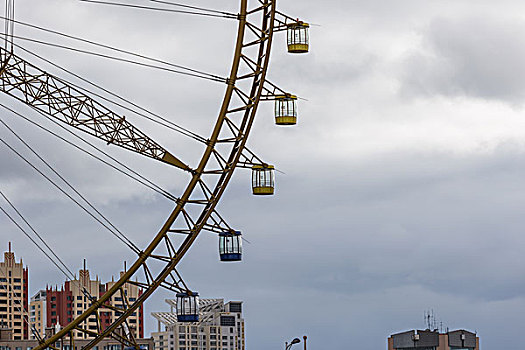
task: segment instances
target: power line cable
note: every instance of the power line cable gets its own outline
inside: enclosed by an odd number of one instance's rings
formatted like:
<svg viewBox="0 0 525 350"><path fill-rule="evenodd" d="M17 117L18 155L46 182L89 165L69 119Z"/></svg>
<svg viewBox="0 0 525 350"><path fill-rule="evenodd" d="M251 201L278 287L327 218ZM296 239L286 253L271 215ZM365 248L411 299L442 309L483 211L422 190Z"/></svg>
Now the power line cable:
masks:
<svg viewBox="0 0 525 350"><path fill-rule="evenodd" d="M222 14L234 17L238 17L237 16L236 14L218 10L211 9L183 4L170 1L162 0L148 0L151 2L159 3L174 6L192 9L210 12L215 13Z"/></svg>
<svg viewBox="0 0 525 350"><path fill-rule="evenodd" d="M35 166L26 158L15 149L8 143L4 139L0 138L0 142L5 145L8 149L14 153L32 168L48 181L52 184L62 193L72 201L91 217L105 228L110 232L118 239L136 253L140 255L140 250L133 244L128 243L125 239L121 237L86 208L58 185L54 181Z"/></svg>
<svg viewBox="0 0 525 350"><path fill-rule="evenodd" d="M14 205L6 196L0 189L0 194L4 199L16 213L31 230L39 239L51 253L58 261L62 266L69 274L69 276L65 276L69 278L74 276L74 275L64 262L58 256L54 251L46 242L42 237L34 228L25 218L21 213Z"/></svg>
<svg viewBox="0 0 525 350"><path fill-rule="evenodd" d="M66 271L64 271L62 267L57 264L53 259L29 234L8 212L0 205L0 211L2 211L8 218L19 230L23 232L26 237L34 244L35 244L40 251L66 276L66 278L70 278L69 277Z"/></svg>
<svg viewBox="0 0 525 350"><path fill-rule="evenodd" d="M0 123L5 127L23 144L62 181L78 196L93 210L110 226L124 238L128 243L134 247L136 251L140 251L118 228L106 217L83 195L68 181L55 169L26 142L11 128L0 118Z"/></svg>
<svg viewBox="0 0 525 350"><path fill-rule="evenodd" d="M13 44L18 48L38 58L51 65L100 90L144 112L142 113L129 107L127 107L120 103L112 100L100 94L96 93L81 86L64 80L60 78L54 77L56 79L73 86L83 91L93 95L133 113L140 117L144 118L165 127L191 138L202 143L206 143L206 139L186 128L180 126L164 117L145 108L97 84L92 82L73 72L25 48L20 45ZM151 116L157 117L160 121L152 117ZM145 113L152 115L150 116L143 113Z"/></svg>
<svg viewBox="0 0 525 350"><path fill-rule="evenodd" d="M237 19L239 16L232 14L219 14L199 12L179 10L164 8L145 6L129 4L95 0L80 0L78 1L89 3L118 6L131 8L151 10L165 12L178 13L182 14L197 15L211 17L223 18L232 19Z"/></svg>
<svg viewBox="0 0 525 350"><path fill-rule="evenodd" d="M168 192L150 180L137 173L140 178L135 177L129 173L119 168L105 160L81 147L43 126L33 121L10 108L0 103L0 106L35 126L45 131L55 137L83 152L106 165L127 176L135 181L165 197L170 200L177 201L178 199ZM68 132L80 139L103 154L107 155L95 146L84 140L77 135L64 128ZM39 114L61 127L63 126L46 116L46 115L35 109ZM116 161L121 165L120 162Z"/></svg>
<svg viewBox="0 0 525 350"><path fill-rule="evenodd" d="M225 82L224 78L206 76L199 73L191 73L165 67L140 62L108 55L86 50L71 47L59 44L52 43L36 39L14 35L13 36L14 38L35 43L76 52L95 56L121 62L128 63L144 67L149 68L157 69L169 72L193 77L213 81L224 83Z"/></svg>
<svg viewBox="0 0 525 350"><path fill-rule="evenodd" d="M159 63L198 74L205 75L216 79L219 81L226 82L228 79L210 73L199 70L170 62L156 58L140 54L130 51L114 47L110 45L104 44L87 39L65 33L51 29L21 21L13 20L14 23L18 24L42 31L64 37L70 39L86 43L103 48L133 56L154 62ZM6 19L8 18L0 16L0 19L8 20Z"/></svg>

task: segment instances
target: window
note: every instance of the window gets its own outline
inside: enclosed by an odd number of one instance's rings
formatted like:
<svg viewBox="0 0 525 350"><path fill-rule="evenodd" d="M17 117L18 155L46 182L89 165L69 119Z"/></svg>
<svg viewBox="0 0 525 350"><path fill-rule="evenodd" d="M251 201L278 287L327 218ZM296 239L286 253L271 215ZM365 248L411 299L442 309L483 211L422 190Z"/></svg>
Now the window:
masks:
<svg viewBox="0 0 525 350"><path fill-rule="evenodd" d="M235 326L235 316L220 316L220 325L223 326Z"/></svg>
<svg viewBox="0 0 525 350"><path fill-rule="evenodd" d="M241 313L242 312L242 308L241 303L237 303L231 302L229 304L229 310L230 312L234 312Z"/></svg>

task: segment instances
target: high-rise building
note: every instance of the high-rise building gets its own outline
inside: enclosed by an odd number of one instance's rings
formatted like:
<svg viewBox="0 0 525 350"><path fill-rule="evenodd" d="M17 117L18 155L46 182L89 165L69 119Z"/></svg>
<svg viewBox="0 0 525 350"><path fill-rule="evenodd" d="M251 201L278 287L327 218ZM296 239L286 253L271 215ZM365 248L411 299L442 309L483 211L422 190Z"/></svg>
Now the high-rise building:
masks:
<svg viewBox="0 0 525 350"><path fill-rule="evenodd" d="M28 268L23 266L22 258L18 263L15 260L15 253L11 251L11 243L9 242L9 251L4 253L4 261L0 263L0 327L10 329L11 331L11 336L13 340L28 339L28 326L26 321L27 317L26 311L28 308Z"/></svg>
<svg viewBox="0 0 525 350"><path fill-rule="evenodd" d="M437 330L428 330L412 330L391 335L388 339L388 350L409 350L407 349L420 350L479 350L479 339L476 334L465 330L448 331L445 333L441 333Z"/></svg>
<svg viewBox="0 0 525 350"><path fill-rule="evenodd" d="M47 328L58 328L66 326L76 317L80 315L90 307L90 296L98 299L102 295L115 284L114 280L105 284L100 282L98 278L91 280L89 271L85 267L79 271L79 276L75 280L67 281L59 288L46 288L46 324ZM126 302L133 303L142 293L141 289L135 285L127 283L122 287L122 293L115 294L109 302L108 306L112 306L118 308L123 308ZM138 311L128 318L127 322L135 338L143 338L144 327L143 320L143 306L141 306ZM100 310L100 321L103 329L112 324L115 319L121 315L119 311L109 307ZM94 315L89 317L81 327L90 331L97 331L98 327L98 322L96 316ZM77 339L91 339L90 335L82 331L76 330L73 335Z"/></svg>
<svg viewBox="0 0 525 350"><path fill-rule="evenodd" d="M152 333L155 343L155 350L245 350L244 320L242 316L242 302L238 301L231 301L225 304L223 299L199 299L199 321L190 323L186 322L178 322L176 312L176 300L167 299L166 301L171 308L171 312L155 312L151 315L156 318L158 322L158 331Z"/></svg>
<svg viewBox="0 0 525 350"><path fill-rule="evenodd" d="M46 290L40 290L32 297L30 302L28 311L29 313L29 325L30 323L29 339L37 339L35 332L40 335L44 335L47 323L46 294Z"/></svg>

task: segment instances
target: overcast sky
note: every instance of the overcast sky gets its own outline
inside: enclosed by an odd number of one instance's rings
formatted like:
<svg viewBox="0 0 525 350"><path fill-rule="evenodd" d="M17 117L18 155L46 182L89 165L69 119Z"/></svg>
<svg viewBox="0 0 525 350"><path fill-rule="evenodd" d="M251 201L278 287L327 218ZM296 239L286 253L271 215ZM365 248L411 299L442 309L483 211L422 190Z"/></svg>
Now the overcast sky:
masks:
<svg viewBox="0 0 525 350"><path fill-rule="evenodd" d="M386 349L386 337L395 332L424 327L423 312L432 308L444 327L477 330L483 349L522 349L525 305L525 103L525 3L521 1L413 0L279 1L279 10L317 25L311 27L311 52L306 55L287 55L283 32L275 35L269 78L283 88L307 99L299 101L299 121L296 127L279 128L273 124L273 104L262 104L248 146L287 174L278 174L276 196L260 198L250 195L250 172L237 170L219 207L221 214L247 238L243 264L219 264L216 236L203 233L182 262L181 271L190 285L204 297L244 301L247 350L279 349L288 340L308 334L310 349ZM16 19L224 76L229 73L236 31L236 21L110 7L69 0L17 0ZM133 256L123 245L75 207L7 149L0 144L0 189L8 195L73 270L80 269L84 256L92 273L107 281ZM17 40L22 46L208 138L222 100L225 85L87 56ZM55 166L139 246L144 247L169 215L173 204L3 110L0 116ZM7 241L13 241L16 254L30 267L30 292L63 282L64 278L5 217L0 217L1 249L7 249ZM115 156L179 196L188 179L172 168L99 143ZM144 120L125 115L164 146L194 166L202 153L202 146ZM161 290L146 303L147 333L156 329L149 312L169 310L162 300L173 296ZM81 48L92 48L18 25L15 34ZM50 123L4 94L0 102L51 128ZM46 70L78 84L75 79L18 49L16 53ZM0 137L24 150L0 124ZM221 1L223 8L236 13L237 1ZM199 0L190 3L217 8L219 2Z"/></svg>

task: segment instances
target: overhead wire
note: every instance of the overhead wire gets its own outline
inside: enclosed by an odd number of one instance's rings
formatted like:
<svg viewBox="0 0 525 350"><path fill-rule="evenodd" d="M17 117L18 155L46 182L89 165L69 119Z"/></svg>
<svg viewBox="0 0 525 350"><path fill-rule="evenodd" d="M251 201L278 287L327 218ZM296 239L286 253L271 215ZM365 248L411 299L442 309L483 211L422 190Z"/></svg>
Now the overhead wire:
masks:
<svg viewBox="0 0 525 350"><path fill-rule="evenodd" d="M90 85L124 102L144 112L145 113L140 112L108 98L102 95L74 83L68 81L67 83L83 91L98 97L137 115L138 116L146 119L184 135L202 143L206 143L206 139L186 128L182 127L177 124L172 122L166 118L143 107L91 81L35 53L17 44L13 44L18 48L61 70ZM63 79L55 77L56 79L63 80ZM150 117L144 113L151 115ZM156 118L160 119L160 121L155 119Z"/></svg>
<svg viewBox="0 0 525 350"><path fill-rule="evenodd" d="M7 211L1 204L0 209L8 218L12 223L16 225L19 230L23 232L26 237L52 262L64 275L67 279L73 277L73 273L69 269L47 244L30 224L26 220L23 216L0 189L0 194L4 199L11 207L24 222L33 232L45 245L49 250L56 258L60 263L59 265L39 244Z"/></svg>
<svg viewBox="0 0 525 350"><path fill-rule="evenodd" d="M193 77L213 81L224 83L226 81L222 78L218 77L211 77L202 75L195 73L191 73L169 68L160 66L127 59L81 49L71 47L59 44L52 43L36 39L15 35L13 35L14 38L35 43L76 52L95 56L108 59L132 64L144 67L150 68L157 69L169 72Z"/></svg>
<svg viewBox="0 0 525 350"><path fill-rule="evenodd" d="M20 158L55 187L62 193L72 201L91 217L105 228L129 248L140 256L140 250L132 243L127 242L127 238L122 237L108 226L92 213L84 206L63 189L53 180L34 165L25 157L7 142L4 139L0 138L0 143L4 144L8 149Z"/></svg>
<svg viewBox="0 0 525 350"><path fill-rule="evenodd" d="M10 127L0 117L0 123L6 128L25 146L43 163L61 180L78 196L96 213L111 227L123 237L128 243L134 247L136 251L140 251L136 246L105 216L101 212L83 195L52 166L41 156L27 143Z"/></svg>
<svg viewBox="0 0 525 350"><path fill-rule="evenodd" d="M163 0L147 0L151 2L165 4L173 6L186 8L214 13L222 14L234 17L237 17L237 15L233 13L218 10L205 8L196 6L179 3L171 1Z"/></svg>
<svg viewBox="0 0 525 350"><path fill-rule="evenodd" d="M43 130L73 147L119 172L127 176L133 180L154 191L172 201L176 201L179 200L170 193L142 175L134 171L119 161L115 159L89 142L85 140L71 131L65 128L57 122L38 110L34 109L39 114L64 130L82 141L114 161L128 170L129 172L127 172L119 168L98 156L92 153L70 141L49 129L35 122L16 111L0 103L0 106L35 126ZM130 174L130 172L134 173L137 177Z"/></svg>
<svg viewBox="0 0 525 350"><path fill-rule="evenodd" d="M184 14L205 16L208 17L224 18L231 19L238 19L238 15L228 13L224 14L212 13L198 12L181 10L177 10L165 8L138 5L122 3L113 2L96 0L78 0L81 2L108 5L118 6L130 8L142 9L158 11L163 12L167 12Z"/></svg>
<svg viewBox="0 0 525 350"><path fill-rule="evenodd" d="M0 189L0 194L9 205L15 212L31 230L45 246L58 261L67 273L65 273L60 267L59 270L65 274L66 278L70 278L74 276L74 275L68 267L58 255L54 251L34 228L25 218L22 214ZM44 253L43 249L37 245L38 248ZM34 244L38 244L34 241L29 237ZM46 255L48 258L52 259L52 258Z"/></svg>
<svg viewBox="0 0 525 350"><path fill-rule="evenodd" d="M217 79L217 81L226 82L226 78L222 77L203 71L177 64L157 58L151 57L127 50L122 49L118 48L112 46L76 36L40 26L33 24L16 20L11 20L15 23L18 24L52 34L64 37L70 39L86 43L103 48L133 56L154 62L159 63L180 69L187 70L187 71ZM0 19L8 20L6 17L0 16Z"/></svg>

